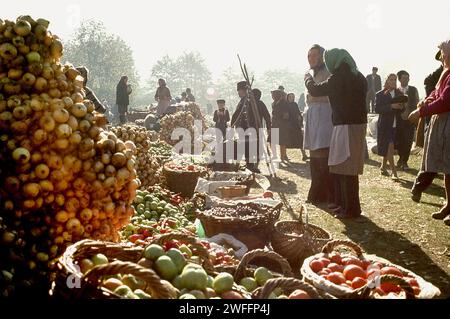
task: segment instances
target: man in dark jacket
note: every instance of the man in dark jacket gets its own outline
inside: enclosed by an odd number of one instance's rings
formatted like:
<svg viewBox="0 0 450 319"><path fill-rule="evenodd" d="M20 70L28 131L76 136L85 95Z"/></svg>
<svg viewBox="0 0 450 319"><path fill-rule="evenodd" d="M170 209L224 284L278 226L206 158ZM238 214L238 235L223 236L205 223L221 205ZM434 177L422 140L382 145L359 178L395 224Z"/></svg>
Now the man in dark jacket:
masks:
<svg viewBox="0 0 450 319"><path fill-rule="evenodd" d="M412 194L411 199L416 202L420 202L421 197L422 193L431 185L434 179L437 175L437 173L424 171L424 167L422 167L416 178L413 186L411 192ZM443 71L443 66L441 58L441 53L439 49L435 57L436 60L441 61L441 64L439 68L425 78L424 83L427 98L431 93L432 93ZM426 133L428 124L430 120L430 116L425 119L425 127L424 131L426 135Z"/></svg>
<svg viewBox="0 0 450 319"><path fill-rule="evenodd" d="M400 83L399 89L404 95L408 96L408 102L404 110L401 114L401 118L397 125L396 136L397 148L399 155L399 159L397 164L397 168L403 170L409 169L408 164L407 165L409 159L414 138L415 127L408 119L409 114L416 109L419 101L418 89L409 85L409 73L403 70L402 70L397 73L397 77Z"/></svg>
<svg viewBox="0 0 450 319"><path fill-rule="evenodd" d="M89 70L84 66L81 66L76 68L84 79L84 89L86 93L86 99L92 101L95 107L95 111L96 111L103 114L106 113L107 109L99 100L93 91L88 87L87 88L87 83L89 74Z"/></svg>
<svg viewBox="0 0 450 319"><path fill-rule="evenodd" d="M244 131L250 128L258 128L257 118L249 104L246 81L242 81L237 84L238 95L241 99L236 108L231 120L231 127L242 128ZM259 173L258 165L259 161L259 152L260 144L259 133L257 129L256 135L257 149L256 159L251 160L250 147L250 142L254 142L249 136L245 136L245 140L243 141L245 149L245 157L247 168L252 171ZM271 124L270 119L270 115L264 103L260 100L261 96L260 90L254 89L253 91L258 109L261 126L264 120L267 128L270 128ZM235 150L236 152L236 145Z"/></svg>
<svg viewBox="0 0 450 319"><path fill-rule="evenodd" d="M375 111L375 94L379 91L381 90L381 77L377 74L378 70L378 68L373 66L372 70L372 74L370 74L366 76L367 86L367 97L366 102L367 112L371 112L374 113Z"/></svg>

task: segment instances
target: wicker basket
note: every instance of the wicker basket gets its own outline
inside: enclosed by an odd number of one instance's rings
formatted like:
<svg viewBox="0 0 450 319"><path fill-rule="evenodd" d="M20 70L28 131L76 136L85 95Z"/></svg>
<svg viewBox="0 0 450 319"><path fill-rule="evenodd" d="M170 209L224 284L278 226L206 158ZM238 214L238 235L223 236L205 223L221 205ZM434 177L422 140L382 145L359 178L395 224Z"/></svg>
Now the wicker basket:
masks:
<svg viewBox="0 0 450 319"><path fill-rule="evenodd" d="M275 252L261 249L256 249L246 253L241 260L236 269L234 273L234 277L236 282L240 282L241 279L248 276L252 276L257 266L263 266L269 269L273 273L274 277L293 277L292 269L287 261L281 256ZM255 266L254 259L265 260L265 261L262 265L259 261Z"/></svg>
<svg viewBox="0 0 450 319"><path fill-rule="evenodd" d="M330 233L318 226L308 223L308 212L305 206L302 205L300 213L300 221L278 221L274 226L274 231L271 242L273 249L288 260L293 269L298 270L302 264L305 258L318 253L325 244L331 240L331 236ZM303 214L305 217L305 222L302 221Z"/></svg>
<svg viewBox="0 0 450 319"><path fill-rule="evenodd" d="M268 299L271 293L277 288L281 288L284 294L288 295L297 289L301 289L307 292L311 299L334 299L331 295L326 294L322 294L312 285L298 279L290 277L278 277L280 278L269 279L264 285L264 286L254 291L252 295L252 299Z"/></svg>
<svg viewBox="0 0 450 319"><path fill-rule="evenodd" d="M87 298L91 299L118 298L122 298L109 290L100 286L100 281L102 277L118 274L131 274L141 279L146 282L146 289L150 290L153 298L158 299L171 299L176 297L176 291L172 286L163 281L153 270L142 267L136 264L142 256L143 252L143 248L126 244L121 244L90 240L82 240L73 245L69 246L63 255L58 259L56 278L52 285L51 295L57 298L72 299ZM85 274L82 274L77 262L84 258L88 258L97 253L101 253L107 256L109 260L115 260L107 264L95 266ZM70 288L68 283L74 283L76 288Z"/></svg>
<svg viewBox="0 0 450 319"><path fill-rule="evenodd" d="M181 171L174 170L168 167L167 162L163 167L163 173L166 180L166 184L171 191L175 193L179 193L183 196L190 199L193 195L199 177L207 175L206 169L198 171Z"/></svg>
<svg viewBox="0 0 450 319"><path fill-rule="evenodd" d="M212 211L200 211L197 213L197 217L201 222L205 230L206 236L211 237L220 233L230 234L245 244L249 250L260 248L264 248L270 241L272 236L274 224L279 217L282 204L280 204L272 209L258 204L251 203L249 204L237 204L237 206L245 206L259 211L259 214L253 218L246 219L244 220L238 217L223 217L215 216Z"/></svg>
<svg viewBox="0 0 450 319"><path fill-rule="evenodd" d="M394 276L379 276L373 280L369 281L367 285L355 290L350 288L339 286L325 279L314 272L310 267L310 262L318 256L314 255L304 260L301 270L304 281L311 283L320 291L326 292L338 298L352 299L377 298L371 293L373 289L377 287L380 282L393 282L399 285L403 288L406 294L406 298L413 298L415 294L408 289L409 285L402 278ZM339 247L349 248L357 257L363 261L379 262L386 266L392 266L398 269L405 275L416 279L421 290L420 294L414 298L425 299L429 299L440 295L440 290L433 285L414 273L400 266L394 264L387 260L374 255L365 254L360 246L353 242L348 240L333 240L326 244L322 249L322 254L329 254ZM341 255L344 257L347 255Z"/></svg>
<svg viewBox="0 0 450 319"><path fill-rule="evenodd" d="M246 196L248 193L249 188L247 186L243 185L235 185L231 186L223 186L216 189L221 193L221 198L226 198L241 197Z"/></svg>

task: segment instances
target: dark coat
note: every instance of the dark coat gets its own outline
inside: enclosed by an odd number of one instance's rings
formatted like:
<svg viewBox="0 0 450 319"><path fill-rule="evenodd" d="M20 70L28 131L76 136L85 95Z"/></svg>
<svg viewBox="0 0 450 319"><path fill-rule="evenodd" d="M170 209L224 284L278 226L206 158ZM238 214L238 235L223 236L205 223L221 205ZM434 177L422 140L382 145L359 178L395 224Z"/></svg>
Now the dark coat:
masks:
<svg viewBox="0 0 450 319"><path fill-rule="evenodd" d="M356 75L351 72L347 64L343 63L326 81L316 84L312 78L307 78L305 84L309 94L314 97L323 96L328 96L332 110L332 122L334 126L340 125L363 124L367 123L366 95L367 91L367 84L363 75L359 71Z"/></svg>
<svg viewBox="0 0 450 319"><path fill-rule="evenodd" d="M277 128L279 133L279 145L284 145L289 148L300 148L302 144L301 143L301 133L300 120L301 116L296 103L289 103L285 100L281 100L272 104L272 128Z"/></svg>
<svg viewBox="0 0 450 319"><path fill-rule="evenodd" d="M370 91L374 94L379 91L380 91L382 87L381 82L381 78L377 73L373 79L372 74L370 74L366 76L367 85L368 91Z"/></svg>
<svg viewBox="0 0 450 319"><path fill-rule="evenodd" d="M375 111L379 116L377 126L377 144L378 154L381 156L386 156L387 154L389 143L394 135L395 136L395 129L393 128L394 118L396 119L397 127L400 123L402 110L392 110L391 105L392 98L389 91L383 90L378 92L377 93L375 99ZM395 89L395 97L403 95L401 91ZM394 138L394 144L396 142Z"/></svg>
<svg viewBox="0 0 450 319"><path fill-rule="evenodd" d="M231 120L231 127L239 127L244 129L248 129L245 118L247 117L249 126L256 128L256 117L253 113L252 107L248 106L247 109L248 114L246 116L242 114L240 117L240 115L247 100L244 96L238 104L234 113ZM256 103L258 108L259 117L260 115L261 124L265 123L267 128L271 128L271 118L266 106L263 101L257 99ZM239 121L239 123L236 122Z"/></svg>
<svg viewBox="0 0 450 319"><path fill-rule="evenodd" d="M442 64L439 68L425 78L424 83L426 93L427 97L431 94L432 91L434 91L436 85L439 80L440 77L442 72L443 72L443 67Z"/></svg>
<svg viewBox="0 0 450 319"><path fill-rule="evenodd" d="M128 106L129 104L129 94L127 89L128 89L126 84L119 82L119 83L116 88L116 104L122 106Z"/></svg>
<svg viewBox="0 0 450 319"><path fill-rule="evenodd" d="M225 138L225 133L227 128L227 124L230 120L229 110L225 109L223 115L221 116L219 115L219 111L217 110L216 109L213 116L213 120L215 123L215 128L219 128L222 132L222 133Z"/></svg>

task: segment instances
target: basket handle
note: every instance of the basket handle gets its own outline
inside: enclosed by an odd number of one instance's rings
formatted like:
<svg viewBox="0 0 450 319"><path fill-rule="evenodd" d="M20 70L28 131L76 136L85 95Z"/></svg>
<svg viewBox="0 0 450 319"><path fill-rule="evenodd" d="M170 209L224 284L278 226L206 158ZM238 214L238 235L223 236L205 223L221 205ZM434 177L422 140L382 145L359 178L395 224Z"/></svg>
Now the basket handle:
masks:
<svg viewBox="0 0 450 319"><path fill-rule="evenodd" d="M328 254L335 250L337 247L342 246L349 248L351 248L356 254L359 258L363 258L363 249L357 244L349 240L333 240L329 242L322 248L322 253L324 253Z"/></svg>
<svg viewBox="0 0 450 319"><path fill-rule="evenodd" d="M261 249L255 249L245 254L238 265L234 275L236 282L238 282L245 277L245 271L249 262L257 257L265 257L278 262L282 269L283 275L288 276L293 276L292 270L290 265L287 260L277 253L273 251L268 251Z"/></svg>
<svg viewBox="0 0 450 319"><path fill-rule="evenodd" d="M214 271L214 267L211 263L209 253L205 247L194 237L190 235L179 233L168 233L170 234L165 234L158 237L151 243L156 244L163 244L167 242L172 240L176 240L184 242L192 246L193 249L195 249L196 255L203 259L203 265L206 271Z"/></svg>
<svg viewBox="0 0 450 319"><path fill-rule="evenodd" d="M407 281L402 278L398 276L392 275L381 275L378 280L380 284L387 283L391 283L400 286L400 288L404 290L406 294L406 299L416 299L413 288L412 287ZM360 293L367 296L370 294L371 289L375 288L370 284L369 284L365 286L360 288L356 293ZM374 282L377 282L376 278ZM374 281L372 281L373 285Z"/></svg>
<svg viewBox="0 0 450 319"><path fill-rule="evenodd" d="M159 276L152 270L143 267L131 262L125 262L117 260L107 264L95 266L82 277L82 280L93 283L98 283L103 276L113 275L123 273L131 274L145 281L151 292L152 297L159 299L176 299L176 291L170 285L164 284Z"/></svg>
<svg viewBox="0 0 450 319"><path fill-rule="evenodd" d="M296 289L301 289L308 293L309 296L314 299L322 299L317 290L311 285L298 279L294 278L281 277L267 280L262 289L256 297L256 299L268 299L269 295L274 290L279 287L286 290L290 291L294 291Z"/></svg>
<svg viewBox="0 0 450 319"><path fill-rule="evenodd" d="M299 215L299 220L302 224L303 222L303 213L304 211L305 219L304 223L307 228L309 225L309 216L308 211L305 205L303 204L302 203Z"/></svg>

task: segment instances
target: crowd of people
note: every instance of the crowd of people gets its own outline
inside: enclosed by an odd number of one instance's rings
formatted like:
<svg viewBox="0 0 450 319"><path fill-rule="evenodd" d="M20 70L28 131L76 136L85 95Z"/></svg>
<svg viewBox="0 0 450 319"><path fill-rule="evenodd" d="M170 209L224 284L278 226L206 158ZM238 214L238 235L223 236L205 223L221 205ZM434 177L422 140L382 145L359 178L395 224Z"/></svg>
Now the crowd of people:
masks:
<svg viewBox="0 0 450 319"><path fill-rule="evenodd" d="M307 198L308 202L318 205L326 204L328 209L332 210L337 218L354 218L361 214L359 191L359 175L363 174L364 162L367 157L366 133L369 112L378 114L377 131L377 154L382 157L380 173L398 180L397 170L409 170L408 162L413 144L424 149L421 167L411 191L413 200L419 202L422 194L439 172L445 175L446 204L431 217L442 220L450 226L450 39L441 43L436 58L440 63L440 67L424 80L426 97L420 100L417 88L409 85L410 75L404 70L389 74L383 85L376 66L366 78L360 72L354 59L346 50L336 48L327 50L319 45L313 45L309 50L307 56L310 68L304 79L306 91L302 93L297 104L295 93L286 93L283 85L270 92L272 98L271 113L261 99L262 93L258 88L251 89L246 81L237 82L237 93L240 99L231 117L224 99L217 99L217 108L213 114L213 120L220 135L216 137L224 145L230 142L227 135L228 128L256 129L256 135L238 135L238 143L243 144L245 161L248 169L259 173L260 149L266 142L279 145L281 162L289 162L286 149L301 149L303 161L310 160L311 183ZM116 102L121 124L125 123L129 104L129 96L132 92L127 76L123 76L117 86ZM165 116L173 100L170 91L164 79L159 79L155 97L157 118ZM104 113L107 109L87 86L87 97L93 101L97 111ZM175 102L194 102L195 98L188 87ZM79 70L87 84L88 70L81 66ZM267 142L262 139L260 128L267 128ZM275 128L279 134L277 140L271 141L271 133ZM256 144L256 153L249 151ZM397 151L398 161L393 160Z"/></svg>

